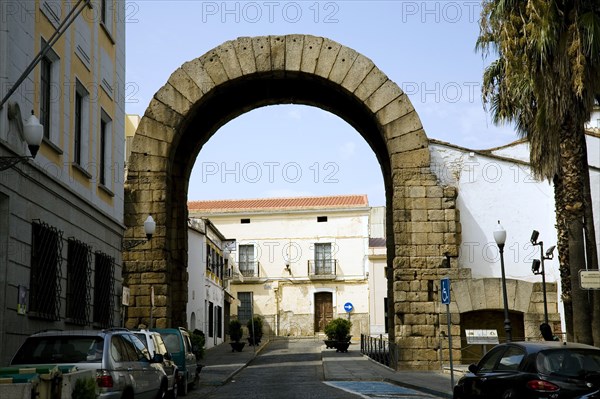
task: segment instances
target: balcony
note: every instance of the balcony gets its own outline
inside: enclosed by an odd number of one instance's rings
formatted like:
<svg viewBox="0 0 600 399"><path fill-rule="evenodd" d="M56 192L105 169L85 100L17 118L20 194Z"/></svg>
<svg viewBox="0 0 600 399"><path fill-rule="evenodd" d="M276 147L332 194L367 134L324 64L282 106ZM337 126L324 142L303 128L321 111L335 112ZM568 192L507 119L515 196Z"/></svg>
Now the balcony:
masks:
<svg viewBox="0 0 600 399"><path fill-rule="evenodd" d="M239 263L239 270L241 274L245 280L255 280L260 278L260 263L257 261L243 261Z"/></svg>
<svg viewBox="0 0 600 399"><path fill-rule="evenodd" d="M326 280L335 279L337 274L337 267L338 259L321 259L317 260L308 260L308 275L310 279L322 280Z"/></svg>

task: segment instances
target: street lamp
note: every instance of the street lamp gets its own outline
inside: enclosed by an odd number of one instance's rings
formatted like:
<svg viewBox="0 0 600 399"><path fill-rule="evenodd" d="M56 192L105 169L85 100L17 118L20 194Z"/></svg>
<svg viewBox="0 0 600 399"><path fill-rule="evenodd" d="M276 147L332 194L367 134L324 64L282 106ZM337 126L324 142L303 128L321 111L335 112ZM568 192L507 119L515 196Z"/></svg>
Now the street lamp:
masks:
<svg viewBox="0 0 600 399"><path fill-rule="evenodd" d="M35 116L32 111L31 115L24 125L18 103L9 103L7 114L7 118L15 123L16 129L20 136L27 144L31 155L29 156L4 156L0 157L0 171L5 170L20 162L35 158L41 144L43 137L43 127Z"/></svg>
<svg viewBox="0 0 600 399"><path fill-rule="evenodd" d="M534 229L530 240L532 245L540 245L540 259L534 259L532 263L532 271L534 275L542 274L542 280L544 312L544 320L545 324L548 324L548 316L547 303L546 288L545 275L544 260L549 260L553 259L553 252L556 246L552 246L544 253L543 245L543 241L536 241L539 235L538 231L535 230Z"/></svg>
<svg viewBox="0 0 600 399"><path fill-rule="evenodd" d="M505 274L503 251L506 239L506 232L498 220L498 224L496 230L493 232L494 238L499 249L501 265L501 272L503 296L504 314L504 328L506 332L506 341L509 342L512 340L511 331L511 324L509 316Z"/></svg>
<svg viewBox="0 0 600 399"><path fill-rule="evenodd" d="M154 233L156 228L156 224L153 218L149 215L144 223L144 228L146 236L146 240L123 240L122 245L122 250L128 250L139 245L150 241Z"/></svg>

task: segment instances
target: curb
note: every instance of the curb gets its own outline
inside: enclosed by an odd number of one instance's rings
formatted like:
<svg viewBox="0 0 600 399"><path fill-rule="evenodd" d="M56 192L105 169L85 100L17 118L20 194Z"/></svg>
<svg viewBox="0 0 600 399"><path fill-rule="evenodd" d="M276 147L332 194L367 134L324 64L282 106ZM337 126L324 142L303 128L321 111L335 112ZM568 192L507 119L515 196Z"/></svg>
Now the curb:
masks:
<svg viewBox="0 0 600 399"><path fill-rule="evenodd" d="M271 341L267 339L264 343L257 347L251 358L249 358L247 362L235 370L227 376L226 376L224 380L219 382L220 383L207 384L207 386L221 386L226 384L232 380L234 376L240 372L245 368L247 367L250 362L256 358L256 357L264 348L264 347Z"/></svg>

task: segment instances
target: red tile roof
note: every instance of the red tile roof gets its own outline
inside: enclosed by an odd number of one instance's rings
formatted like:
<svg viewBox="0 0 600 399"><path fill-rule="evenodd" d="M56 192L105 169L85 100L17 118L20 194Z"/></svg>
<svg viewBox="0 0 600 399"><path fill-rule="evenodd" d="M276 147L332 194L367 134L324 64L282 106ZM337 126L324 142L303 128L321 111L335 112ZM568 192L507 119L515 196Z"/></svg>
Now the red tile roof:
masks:
<svg viewBox="0 0 600 399"><path fill-rule="evenodd" d="M221 211L225 212L248 210L300 209L333 208L343 208L368 207L368 202L367 195L340 195L338 196L300 197L286 198L243 199L223 200L188 201L188 209L191 213L200 212L217 212Z"/></svg>

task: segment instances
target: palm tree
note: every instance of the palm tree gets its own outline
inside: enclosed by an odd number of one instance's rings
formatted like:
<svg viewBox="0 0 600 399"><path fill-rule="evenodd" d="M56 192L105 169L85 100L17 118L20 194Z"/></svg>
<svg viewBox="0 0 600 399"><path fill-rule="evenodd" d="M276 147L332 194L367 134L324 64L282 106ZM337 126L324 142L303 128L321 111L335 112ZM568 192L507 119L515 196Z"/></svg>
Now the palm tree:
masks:
<svg viewBox="0 0 600 399"><path fill-rule="evenodd" d="M590 320L590 303L587 293L579 288L579 271L585 263L586 233L588 250L588 268L598 268L593 225L584 125L592 110L595 94L600 93L600 3L596 0L484 0L480 22L481 31L476 47L486 55L493 50L499 57L486 68L483 79L483 102L490 105L495 123L514 122L520 135L529 140L531 169L536 178L553 181L555 185L559 256L567 332L569 339L590 344L594 342ZM594 323L600 327L600 304L594 300Z"/></svg>

